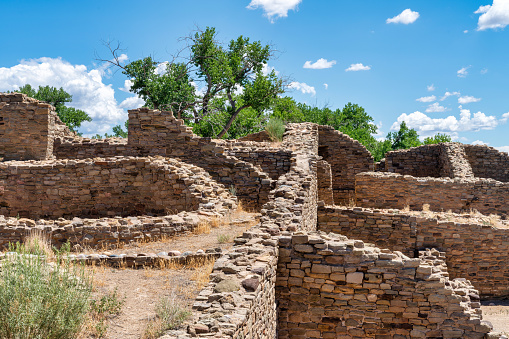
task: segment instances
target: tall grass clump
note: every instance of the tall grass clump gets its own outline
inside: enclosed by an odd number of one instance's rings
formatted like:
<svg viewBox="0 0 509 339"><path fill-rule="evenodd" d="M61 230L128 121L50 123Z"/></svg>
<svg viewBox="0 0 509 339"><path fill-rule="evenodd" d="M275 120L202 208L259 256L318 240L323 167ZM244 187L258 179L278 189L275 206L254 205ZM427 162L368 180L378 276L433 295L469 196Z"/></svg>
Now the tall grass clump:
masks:
<svg viewBox="0 0 509 339"><path fill-rule="evenodd" d="M156 318L149 323L148 324L143 337L145 339L151 339L160 337L165 331L175 329L182 325L184 321L190 317L191 313L177 295L172 291L171 295L168 297L160 299L155 309L156 314Z"/></svg>
<svg viewBox="0 0 509 339"><path fill-rule="evenodd" d="M285 131L286 127L284 121L276 117L271 117L268 122L265 128L265 129L269 135L272 141L281 142L283 139L283 135Z"/></svg>
<svg viewBox="0 0 509 339"><path fill-rule="evenodd" d="M55 258L55 262L49 263L43 256L31 254L44 252L35 241L31 245L30 249L19 243L10 247L10 252L2 261L0 272L0 338L15 339L30 339L57 338L62 339L75 338L82 329L87 316L92 288L90 278L86 273L83 266L75 264L65 258L69 252L69 245L64 246L64 250L58 251Z"/></svg>

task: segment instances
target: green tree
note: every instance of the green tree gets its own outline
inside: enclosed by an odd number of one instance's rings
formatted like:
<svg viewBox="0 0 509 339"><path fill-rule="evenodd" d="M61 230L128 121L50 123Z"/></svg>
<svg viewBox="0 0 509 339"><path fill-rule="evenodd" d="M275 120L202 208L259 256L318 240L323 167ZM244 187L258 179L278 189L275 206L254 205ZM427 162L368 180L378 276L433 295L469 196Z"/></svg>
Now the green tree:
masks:
<svg viewBox="0 0 509 339"><path fill-rule="evenodd" d="M429 137L425 138L423 143L426 145L433 144L449 142L453 141L452 140L451 136L444 134L438 133L432 137Z"/></svg>
<svg viewBox="0 0 509 339"><path fill-rule="evenodd" d="M400 129L396 132L389 133L386 139L391 141L391 150L406 149L413 147L417 147L423 144L419 141L419 137L417 133L414 129L409 129L404 120L400 125Z"/></svg>
<svg viewBox="0 0 509 339"><path fill-rule="evenodd" d="M50 104L54 106L58 116L69 128L72 132L77 132L77 128L79 128L84 121L92 121L92 119L85 111L65 106L65 103L69 103L72 102L72 96L62 88L58 89L54 87L46 86L39 86L38 90L35 90L30 84L26 84L18 90L16 92L24 93L31 97Z"/></svg>
<svg viewBox="0 0 509 339"><path fill-rule="evenodd" d="M243 110L251 108L255 111L259 120L267 109L271 107L278 95L284 92L284 82L276 75L274 70L264 76L262 69L271 57L270 45L262 45L260 41L250 42L249 38L240 36L235 40L231 40L227 47L223 46L216 42L216 33L214 28L208 28L204 31L198 32L188 38L190 54L186 62L170 62L165 65L156 62L150 57L134 61L124 66L121 65L116 54L117 50L112 50L115 61L109 61L123 69L123 73L133 81L131 91L141 96L145 101L148 107L169 110L178 118L184 119L187 123L195 126L198 133L204 130L210 133L213 129L214 137L221 138L225 136ZM208 129L203 125L221 122L221 128ZM203 85L204 89L201 93L196 91L196 85ZM202 126L202 120L206 120Z"/></svg>

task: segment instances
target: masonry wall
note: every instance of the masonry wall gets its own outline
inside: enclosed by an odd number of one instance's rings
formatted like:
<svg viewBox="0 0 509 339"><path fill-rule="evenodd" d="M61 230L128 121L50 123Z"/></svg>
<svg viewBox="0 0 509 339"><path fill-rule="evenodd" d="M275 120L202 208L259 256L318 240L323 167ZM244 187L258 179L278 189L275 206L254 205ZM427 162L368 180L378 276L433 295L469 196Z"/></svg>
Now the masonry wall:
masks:
<svg viewBox="0 0 509 339"><path fill-rule="evenodd" d="M374 165L373 158L368 150L361 144L357 141L329 126L318 126L319 130L319 155L331 165L332 181L334 200L335 204L347 204L354 199L355 185L354 187L355 175L358 173L374 170Z"/></svg>
<svg viewBox="0 0 509 339"><path fill-rule="evenodd" d="M34 99L30 98L24 94L18 93L0 93L0 156L6 160L43 160L53 158L53 142L55 137L59 137L71 134L65 125L61 122L52 106Z"/></svg>
<svg viewBox="0 0 509 339"><path fill-rule="evenodd" d="M67 137L65 138L56 138L54 145L54 154L57 159L83 159L99 157L104 158L119 156L136 156L136 152L127 143L127 139L123 138L90 139L89 138L73 137Z"/></svg>
<svg viewBox="0 0 509 339"><path fill-rule="evenodd" d="M273 148L265 148L254 145L250 147L239 147L233 146L225 151L227 155L232 156L238 159L252 164L255 166L259 166L263 171L269 175L271 179L276 180L282 175L286 173L290 170L292 152L288 150Z"/></svg>
<svg viewBox="0 0 509 339"><path fill-rule="evenodd" d="M483 145L463 145L468 160L476 177L490 178L504 182L509 182L509 156L507 153L501 152L491 147Z"/></svg>
<svg viewBox="0 0 509 339"><path fill-rule="evenodd" d="M422 210L423 204L428 204L431 211L450 211L458 213L475 209L484 214L490 214L509 215L509 184L491 179L474 178L466 179L432 178L419 178L391 173L372 172L358 174L355 181L356 191L356 206L375 208L381 207L402 209L408 206L411 210Z"/></svg>
<svg viewBox="0 0 509 339"><path fill-rule="evenodd" d="M385 171L388 172L406 175L411 175L417 177L442 177L440 162L440 144L432 144L403 150L399 150L388 152L385 156Z"/></svg>
<svg viewBox="0 0 509 339"><path fill-rule="evenodd" d="M400 211L395 211L334 206L318 208L318 230L326 232L331 232L344 235L350 238L362 240L393 251L399 251L411 257L415 257L419 251L429 248L436 248L441 251L445 252L445 259L451 278L466 278L479 290L483 298L509 296L509 287L506 282L509 271L507 263L507 254L509 250L509 229L501 229L488 225L470 224L415 216L406 214Z"/></svg>
<svg viewBox="0 0 509 339"><path fill-rule="evenodd" d="M201 204L213 199L218 203L219 198L228 198L228 194L224 187L211 180L209 175L199 168L170 159L140 158L113 158L105 159L97 158L93 160L71 160L32 162L0 162L0 214L33 218L48 217L52 218L82 216L98 217L103 216L153 214L158 215L173 214L186 210L197 210Z"/></svg>
<svg viewBox="0 0 509 339"><path fill-rule="evenodd" d="M397 253L368 246L359 240L350 240L340 236L302 235L285 236L279 239L279 257L276 296L279 305L278 338L285 338L422 338L426 337L441 338L482 338L490 331L490 327L481 323L481 313L478 292L466 281L449 281L446 267L438 252L427 251L419 258L412 259Z"/></svg>
<svg viewBox="0 0 509 339"><path fill-rule="evenodd" d="M246 141L265 142L270 142L272 141L267 131L264 130L259 132L251 134L250 134L244 137L242 137L236 140L242 141Z"/></svg>

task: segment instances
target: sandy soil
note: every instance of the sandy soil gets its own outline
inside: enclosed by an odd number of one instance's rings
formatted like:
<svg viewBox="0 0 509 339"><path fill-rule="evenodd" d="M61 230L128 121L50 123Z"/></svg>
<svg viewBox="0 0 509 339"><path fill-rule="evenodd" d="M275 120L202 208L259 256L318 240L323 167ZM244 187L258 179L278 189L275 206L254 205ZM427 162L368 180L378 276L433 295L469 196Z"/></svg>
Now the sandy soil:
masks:
<svg viewBox="0 0 509 339"><path fill-rule="evenodd" d="M509 300L502 301L498 300L493 300L491 301L483 301L481 307L483 316L483 320L486 320L491 322L493 326L493 331L509 336Z"/></svg>

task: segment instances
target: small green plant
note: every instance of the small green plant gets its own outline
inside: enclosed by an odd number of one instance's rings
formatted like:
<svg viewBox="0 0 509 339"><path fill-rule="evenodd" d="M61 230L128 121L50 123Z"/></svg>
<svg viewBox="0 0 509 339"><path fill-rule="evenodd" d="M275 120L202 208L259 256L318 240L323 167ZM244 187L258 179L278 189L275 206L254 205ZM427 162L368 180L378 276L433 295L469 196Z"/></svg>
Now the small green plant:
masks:
<svg viewBox="0 0 509 339"><path fill-rule="evenodd" d="M170 296L160 299L155 310L156 314L156 318L149 323L145 331L144 338L149 339L156 338L162 335L165 331L178 328L192 313L186 308L184 304L173 291Z"/></svg>
<svg viewBox="0 0 509 339"><path fill-rule="evenodd" d="M45 257L32 254L33 248L29 250L22 244L10 245L10 253L2 262L2 268L0 272L0 338L52 338L66 339L75 338L82 329L89 307L89 300L92 289L91 280L84 267L71 261L66 257L67 253L57 255L51 266ZM41 253L43 249L35 249L35 253ZM37 241L32 245L37 247Z"/></svg>
<svg viewBox="0 0 509 339"><path fill-rule="evenodd" d="M286 128L285 123L284 121L276 117L271 117L266 126L265 129L269 135L272 141L281 142Z"/></svg>
<svg viewBox="0 0 509 339"><path fill-rule="evenodd" d="M231 236L226 234L221 234L219 235L218 236L218 243L222 244L231 242Z"/></svg>
<svg viewBox="0 0 509 339"><path fill-rule="evenodd" d="M237 195L237 191L235 186L231 185L230 186L229 191L230 195L235 196Z"/></svg>
<svg viewBox="0 0 509 339"><path fill-rule="evenodd" d="M92 299L90 302L90 314L92 319L93 325L93 329L95 333L98 337L102 337L105 335L108 328L107 320L108 316L119 314L125 301L125 297L120 300L117 292L117 288L113 292L102 296L99 300Z"/></svg>

